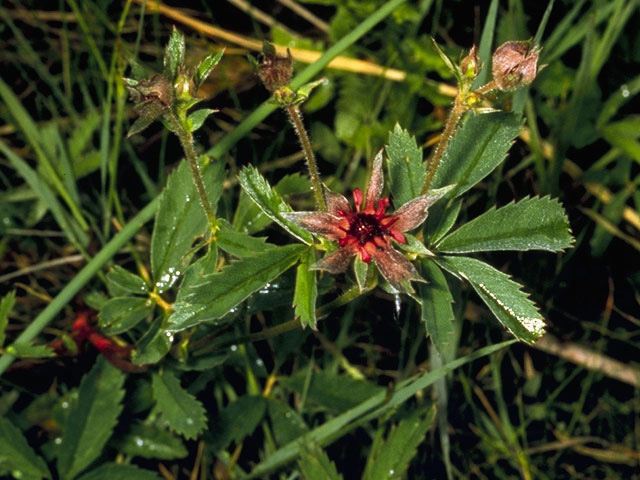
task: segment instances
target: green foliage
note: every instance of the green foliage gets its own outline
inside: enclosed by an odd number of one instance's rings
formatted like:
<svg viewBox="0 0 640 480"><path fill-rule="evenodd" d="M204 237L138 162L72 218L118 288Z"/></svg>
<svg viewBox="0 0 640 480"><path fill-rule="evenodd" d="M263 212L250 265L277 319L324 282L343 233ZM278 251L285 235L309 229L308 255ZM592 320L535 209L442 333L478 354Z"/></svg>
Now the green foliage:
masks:
<svg viewBox="0 0 640 480"><path fill-rule="evenodd" d="M117 265L116 265L106 275L107 280L112 288L117 289L118 294L136 294L143 295L149 292L149 288L146 282L140 277L132 273Z"/></svg>
<svg viewBox="0 0 640 480"><path fill-rule="evenodd" d="M389 181L394 204L398 207L412 199L420 195L426 178L426 166L423 160L422 150L417 146L415 137L411 136L408 131L401 128L397 123L394 129L390 134L386 148L388 159Z"/></svg>
<svg viewBox="0 0 640 480"><path fill-rule="evenodd" d="M292 235L307 244L311 244L312 240L311 235L305 230L284 218L281 214L294 211L293 209L285 203L279 194L274 190L271 187L261 174L253 166L247 166L242 170L238 176L239 181L244 191L260 208L266 216L277 223Z"/></svg>
<svg viewBox="0 0 640 480"><path fill-rule="evenodd" d="M522 290L522 286L511 280L508 276L483 262L472 258L447 256L439 258L438 263L453 274L468 281L476 292L496 317L514 336L520 340L531 343L538 339L544 332L544 321L535 305Z"/></svg>
<svg viewBox="0 0 640 480"><path fill-rule="evenodd" d="M119 438L115 445L120 451L127 455L149 459L172 460L187 456L188 452L183 443L180 439L169 432L156 426L140 424L134 424L125 435Z"/></svg>
<svg viewBox="0 0 640 480"><path fill-rule="evenodd" d="M206 427L206 415L205 410L200 402L188 392L182 388L178 379L170 372L166 370L160 373L153 373L152 380L154 398L157 403L157 407L170 429L183 436L187 439L195 438Z"/></svg>
<svg viewBox="0 0 640 480"><path fill-rule="evenodd" d="M163 60L164 68L164 75L171 80L175 80L180 70L184 63L185 51L185 40L183 35L174 27L173 27L171 35L165 51Z"/></svg>
<svg viewBox="0 0 640 480"><path fill-rule="evenodd" d="M77 402L71 409L63 427L62 443L58 452L57 468L62 479L69 480L74 478L94 461L101 453L104 446L112 433L122 409L121 401L124 395L123 384L126 376L107 362L104 358L99 358L89 373L85 376L80 384Z"/></svg>
<svg viewBox="0 0 640 480"><path fill-rule="evenodd" d="M133 465L110 463L104 463L103 465L83 475L79 480L159 480L161 477L150 471L141 469Z"/></svg>
<svg viewBox="0 0 640 480"><path fill-rule="evenodd" d="M455 185L453 191L449 194L452 198L463 194L479 182L495 169L499 164L503 162L514 140L520 132L522 123L515 115L507 113L491 113L487 114L468 114L463 121L462 125L451 140L445 152L442 160L435 174L432 187L442 187L446 185Z"/></svg>
<svg viewBox="0 0 640 480"><path fill-rule="evenodd" d="M313 250L309 249L307 253L302 255L302 259L297 268L296 283L293 304L295 308L295 313L299 318L303 328L308 326L313 329L316 329L316 315L317 283L316 271L308 269L315 263L315 255Z"/></svg>
<svg viewBox="0 0 640 480"><path fill-rule="evenodd" d="M11 471L15 478L21 478L29 480L38 480L44 478L51 479L51 475L44 460L37 455L27 442L21 431L17 428L6 418L0 418L0 468L6 468Z"/></svg>
<svg viewBox="0 0 640 480"><path fill-rule="evenodd" d="M35 345L19 342L15 342L6 348L7 353L14 356L22 358L47 358L55 356L55 352L50 348L44 345Z"/></svg>
<svg viewBox="0 0 640 480"><path fill-rule="evenodd" d="M211 431L213 435L212 446L215 452L227 447L232 442L238 443L255 430L262 420L265 414L267 404L265 399L260 396L246 395L239 398L225 407L219 414L213 423Z"/></svg>
<svg viewBox="0 0 640 480"><path fill-rule="evenodd" d="M151 242L151 268L156 289L161 293L171 288L181 275L187 265L192 254L191 248L194 241L205 233L207 220L201 205L187 162L182 162L177 169L169 178L158 209ZM211 204L215 206L222 192L222 182L224 174L224 166L219 162L212 162L203 169L203 179Z"/></svg>
<svg viewBox="0 0 640 480"><path fill-rule="evenodd" d="M210 114L217 112L216 110L203 108L195 111L190 114L187 119L189 132L193 132L199 129L203 124Z"/></svg>
<svg viewBox="0 0 640 480"><path fill-rule="evenodd" d="M303 477L307 480L342 480L343 476L339 474L334 463L329 458L323 450L316 445L310 446L306 446L301 455L298 461L298 465Z"/></svg>
<svg viewBox="0 0 640 480"><path fill-rule="evenodd" d="M99 315L99 323L101 328L108 334L119 334L128 331L140 322L151 315L154 309L154 305L146 298L134 297L128 297L114 297L107 301L101 309Z"/></svg>
<svg viewBox="0 0 640 480"><path fill-rule="evenodd" d="M276 399L267 398L267 410L275 440L280 447L298 438L308 432L309 429L299 412L290 407L288 404Z"/></svg>
<svg viewBox="0 0 640 480"><path fill-rule="evenodd" d="M439 353L449 350L454 340L455 334L454 320L455 316L452 308L453 298L450 292L444 274L433 261L423 261L421 274L428 283L419 287L418 292L418 300L421 306L422 318L428 335Z"/></svg>
<svg viewBox="0 0 640 480"><path fill-rule="evenodd" d="M8 325L9 315L15 303L15 299L16 291L14 290L4 296L0 302L0 347L2 347L4 343L6 336L6 329Z"/></svg>
<svg viewBox="0 0 640 480"><path fill-rule="evenodd" d="M297 245L276 248L244 258L224 268L221 272L205 275L199 284L191 286L185 286L180 289L174 306L174 310L169 319L168 328L173 331L180 331L203 322L211 322L223 317L254 292L262 288L268 283L276 278L293 265L305 250L305 246Z"/></svg>
<svg viewBox="0 0 640 480"><path fill-rule="evenodd" d="M480 251L501 250L539 250L558 251L570 247L573 239L570 233L568 219L564 210L558 201L546 198L529 198L509 204L499 209L492 208L448 235L441 241L437 245L438 250L447 253L467 253Z"/></svg>
<svg viewBox="0 0 640 480"><path fill-rule="evenodd" d="M211 72L220 61L223 55L224 51L220 50L215 54L211 54L207 56L200 62L196 68L194 79L194 82L196 90L200 88L200 87L208 77Z"/></svg>

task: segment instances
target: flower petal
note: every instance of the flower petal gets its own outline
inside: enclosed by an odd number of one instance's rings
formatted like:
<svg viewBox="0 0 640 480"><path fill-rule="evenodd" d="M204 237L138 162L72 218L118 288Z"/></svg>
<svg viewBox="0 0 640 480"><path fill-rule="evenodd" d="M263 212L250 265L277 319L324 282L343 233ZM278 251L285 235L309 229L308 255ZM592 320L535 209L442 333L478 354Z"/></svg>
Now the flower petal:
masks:
<svg viewBox="0 0 640 480"><path fill-rule="evenodd" d="M328 213L335 215L339 215L340 212L349 212L352 210L350 205L347 199L342 195L338 193L332 191L324 185L324 191L325 197Z"/></svg>
<svg viewBox="0 0 640 480"><path fill-rule="evenodd" d="M312 233L321 235L331 240L338 240L342 238L346 235L346 230L350 227L346 219L322 212L286 212L281 214L286 219L298 225Z"/></svg>
<svg viewBox="0 0 640 480"><path fill-rule="evenodd" d="M310 270L323 270L333 274L338 274L344 272L347 268L354 253L354 250L350 248L344 247L326 256L318 261L310 267Z"/></svg>
<svg viewBox="0 0 640 480"><path fill-rule="evenodd" d="M411 287L409 283L411 280L418 281L424 281L415 268L403 255L391 248L377 249L371 253L374 261L382 275L397 289L404 292L412 291Z"/></svg>
<svg viewBox="0 0 640 480"><path fill-rule="evenodd" d="M369 182L366 197L366 203L365 208L370 209L375 209L375 204L380 198L384 185L384 179L382 167L383 155L383 150L381 149L376 156L373 163L371 176Z"/></svg>
<svg viewBox="0 0 640 480"><path fill-rule="evenodd" d="M393 224L393 229L402 232L410 231L422 224L428 216L428 208L444 195L439 193L437 194L427 194L416 198L402 205L397 211L391 215L398 219Z"/></svg>

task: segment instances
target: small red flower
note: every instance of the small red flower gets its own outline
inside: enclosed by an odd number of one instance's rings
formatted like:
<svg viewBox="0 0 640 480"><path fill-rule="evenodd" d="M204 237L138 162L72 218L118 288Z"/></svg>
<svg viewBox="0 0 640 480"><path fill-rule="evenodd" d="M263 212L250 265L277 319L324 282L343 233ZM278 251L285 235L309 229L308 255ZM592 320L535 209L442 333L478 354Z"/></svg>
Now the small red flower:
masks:
<svg viewBox="0 0 640 480"><path fill-rule="evenodd" d="M369 263L372 259L384 277L397 289L403 291L410 291L409 281L423 281L413 265L400 253L391 246L392 240L403 244L407 242L403 233L414 229L424 222L428 214L428 208L445 193L423 195L406 203L393 213L386 213L389 202L388 197L380 198L384 184L382 166L383 154L380 150L374 161L373 168L365 199L360 189L353 190L354 210L344 196L326 189L325 194L328 212L295 212L282 214L289 220L297 224L314 234L321 235L330 240L337 241L340 248L322 259L312 266L313 269L322 270L335 274L344 272L349 264L352 256L359 255L362 261Z"/></svg>

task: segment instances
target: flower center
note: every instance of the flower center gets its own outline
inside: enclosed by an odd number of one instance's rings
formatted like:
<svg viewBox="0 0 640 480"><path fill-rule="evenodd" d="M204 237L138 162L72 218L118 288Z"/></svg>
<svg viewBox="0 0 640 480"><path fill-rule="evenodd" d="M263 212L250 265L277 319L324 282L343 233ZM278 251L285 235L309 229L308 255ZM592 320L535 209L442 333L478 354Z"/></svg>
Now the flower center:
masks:
<svg viewBox="0 0 640 480"><path fill-rule="evenodd" d="M347 234L355 237L360 245L363 245L377 237L382 237L387 233L388 229L382 226L379 219L375 215L363 213L356 213L350 224Z"/></svg>

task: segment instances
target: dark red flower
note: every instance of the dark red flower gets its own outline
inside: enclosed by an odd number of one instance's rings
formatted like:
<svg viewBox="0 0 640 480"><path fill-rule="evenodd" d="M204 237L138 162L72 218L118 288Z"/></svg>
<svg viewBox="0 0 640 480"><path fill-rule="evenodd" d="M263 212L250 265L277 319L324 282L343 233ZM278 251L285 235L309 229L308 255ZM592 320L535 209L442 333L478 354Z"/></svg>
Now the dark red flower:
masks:
<svg viewBox="0 0 640 480"><path fill-rule="evenodd" d="M344 196L326 189L325 194L328 212L295 212L282 214L289 220L299 225L312 233L321 235L330 240L337 241L340 248L322 259L312 266L313 269L322 270L335 274L345 271L353 255L359 255L362 261L369 263L372 259L384 277L397 289L403 291L411 291L409 281L423 281L413 265L400 253L392 247L392 240L403 244L407 242L403 233L414 229L423 223L427 217L429 207L445 193L423 195L406 203L393 213L386 213L389 202L388 197L380 198L384 184L382 166L383 154L380 150L374 161L372 172L365 199L361 190L353 190L354 210Z"/></svg>

